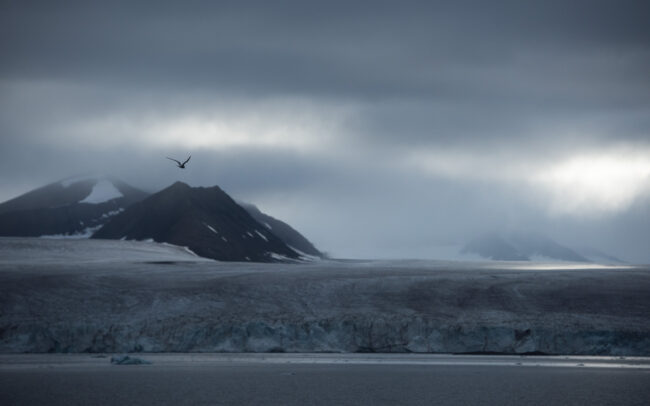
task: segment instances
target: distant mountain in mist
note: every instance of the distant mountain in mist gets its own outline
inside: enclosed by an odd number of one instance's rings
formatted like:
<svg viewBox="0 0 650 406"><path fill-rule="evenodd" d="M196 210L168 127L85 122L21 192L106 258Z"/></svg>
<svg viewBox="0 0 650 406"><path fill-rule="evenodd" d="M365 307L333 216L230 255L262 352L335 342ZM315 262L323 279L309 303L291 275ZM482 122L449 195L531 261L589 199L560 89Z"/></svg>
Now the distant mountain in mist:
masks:
<svg viewBox="0 0 650 406"><path fill-rule="evenodd" d="M476 254L487 259L505 261L526 261L531 259L528 256L521 252L511 244L498 234L485 234L470 241L462 248L461 253L464 254Z"/></svg>
<svg viewBox="0 0 650 406"><path fill-rule="evenodd" d="M88 237L102 226L113 216L118 214L132 204L145 198L148 194L119 180L108 177L78 177L52 183L0 204L0 236L21 236L25 237L46 236L71 237L69 236Z"/></svg>
<svg viewBox="0 0 650 406"><path fill-rule="evenodd" d="M198 187L191 187L181 182L176 182L171 186L140 201L114 217L91 237L101 239L150 240L188 247L192 251L201 256L226 261L282 262L302 259L301 254L289 246L270 229L256 220L227 194L217 186L208 188Z"/></svg>
<svg viewBox="0 0 650 406"><path fill-rule="evenodd" d="M486 259L505 261L520 261L543 260L578 262L623 263L620 259L597 250L588 248L578 249L570 248L542 235L529 233L512 233L508 234L488 233L480 236L468 242L461 250L461 254L475 254Z"/></svg>
<svg viewBox="0 0 650 406"><path fill-rule="evenodd" d="M579 247L574 250L581 255L593 262L604 264L610 264L614 265L627 263L627 262L619 258L592 247Z"/></svg>

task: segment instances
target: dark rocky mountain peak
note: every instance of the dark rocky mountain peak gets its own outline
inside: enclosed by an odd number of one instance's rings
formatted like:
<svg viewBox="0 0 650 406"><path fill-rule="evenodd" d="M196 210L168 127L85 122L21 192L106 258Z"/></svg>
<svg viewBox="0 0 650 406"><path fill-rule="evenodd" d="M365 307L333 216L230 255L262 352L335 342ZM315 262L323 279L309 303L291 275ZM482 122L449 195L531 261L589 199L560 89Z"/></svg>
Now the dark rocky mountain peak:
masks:
<svg viewBox="0 0 650 406"><path fill-rule="evenodd" d="M192 251L201 256L226 261L244 261L267 262L291 261L300 259L300 254L288 246L280 237L255 219L218 186L210 187L193 187L181 182L177 182L133 205L122 213L114 217L101 229L94 234L92 238L150 240L188 247Z"/></svg>

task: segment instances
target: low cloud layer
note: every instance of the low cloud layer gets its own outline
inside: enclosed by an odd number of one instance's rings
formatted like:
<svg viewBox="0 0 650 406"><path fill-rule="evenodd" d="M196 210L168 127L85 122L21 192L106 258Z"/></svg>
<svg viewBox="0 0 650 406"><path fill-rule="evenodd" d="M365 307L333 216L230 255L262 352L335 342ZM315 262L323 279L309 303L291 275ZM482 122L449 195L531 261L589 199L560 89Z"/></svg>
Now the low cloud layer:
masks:
<svg viewBox="0 0 650 406"><path fill-rule="evenodd" d="M642 1L510 2L332 2L308 6L303 2L243 3L193 1L182 3L6 2L0 7L0 201L43 184L82 172L112 173L145 190L154 191L180 179L194 185L220 185L236 197L253 203L296 226L320 247L338 257L435 257L434 247L466 241L478 233L494 230L523 230L544 233L570 245L591 245L634 262L648 262L650 181L650 8ZM178 172L164 157L193 155L188 171Z"/></svg>

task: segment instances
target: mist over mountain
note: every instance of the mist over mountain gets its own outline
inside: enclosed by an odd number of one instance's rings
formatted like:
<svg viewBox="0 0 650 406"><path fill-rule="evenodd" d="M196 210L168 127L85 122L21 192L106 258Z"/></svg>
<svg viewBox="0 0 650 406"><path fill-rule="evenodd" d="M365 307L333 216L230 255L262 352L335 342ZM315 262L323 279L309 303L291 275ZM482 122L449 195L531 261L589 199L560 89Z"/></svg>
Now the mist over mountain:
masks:
<svg viewBox="0 0 650 406"><path fill-rule="evenodd" d="M147 193L133 187L122 181L109 177L93 177L70 178L41 187L0 204L0 236L28 236L87 237L107 222L112 216L116 215L134 203L146 197Z"/></svg>
<svg viewBox="0 0 650 406"><path fill-rule="evenodd" d="M520 252L503 238L497 234L486 234L470 241L462 248L461 253L475 253L487 259L507 261L526 261L530 259L524 254Z"/></svg>
<svg viewBox="0 0 650 406"><path fill-rule="evenodd" d="M529 261L534 260L549 261L588 262L620 264L625 262L620 259L597 249L587 247L582 247L575 249L559 243L550 238L540 234L519 232L505 233L492 232L481 235L471 240L461 248L461 254L476 254L485 259L504 261Z"/></svg>
<svg viewBox="0 0 650 406"><path fill-rule="evenodd" d="M306 238L288 224L262 212L253 204L235 201L217 186L209 188L193 188L179 181L152 196L111 176L87 176L70 178L41 187L0 204L0 236L20 236L62 238L89 238L149 240L188 247L198 255L214 259L230 261L254 261L267 262L296 260L300 258L324 258L323 254ZM611 264L626 263L620 258L585 244L564 245L540 233L522 232L493 232L481 234L463 244L436 251L435 258L444 260L553 261L588 262Z"/></svg>

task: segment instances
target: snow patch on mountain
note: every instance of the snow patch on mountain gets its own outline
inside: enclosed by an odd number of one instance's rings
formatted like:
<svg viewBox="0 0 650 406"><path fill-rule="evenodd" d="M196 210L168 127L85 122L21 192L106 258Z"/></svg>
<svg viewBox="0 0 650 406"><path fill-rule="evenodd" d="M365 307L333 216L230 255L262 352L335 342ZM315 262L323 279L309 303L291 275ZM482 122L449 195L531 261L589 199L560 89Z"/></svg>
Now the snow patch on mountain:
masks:
<svg viewBox="0 0 650 406"><path fill-rule="evenodd" d="M102 214L101 218L108 218L116 215L119 214L124 211L124 208L118 208L117 210L113 210L106 213Z"/></svg>
<svg viewBox="0 0 650 406"><path fill-rule="evenodd" d="M42 235L38 238L53 239L89 239L92 235L94 233L102 227L102 224L96 226L88 227L76 233L70 234L62 234Z"/></svg>
<svg viewBox="0 0 650 406"><path fill-rule="evenodd" d="M257 230L255 230L255 233L261 237L263 239L268 242L268 240L266 236L265 236Z"/></svg>
<svg viewBox="0 0 650 406"><path fill-rule="evenodd" d="M212 227L209 225L205 223L203 223L207 228L213 232L213 233L218 234L217 230L216 230Z"/></svg>
<svg viewBox="0 0 650 406"><path fill-rule="evenodd" d="M198 258L201 258L200 256L190 249L189 247L185 246L181 246L164 242L160 243L158 243L165 246L178 248L191 255ZM212 259L211 259L207 259L209 261L217 261ZM202 258L202 259L207 260L204 258Z"/></svg>
<svg viewBox="0 0 650 406"><path fill-rule="evenodd" d="M50 234L46 234L38 236L38 238L53 239L87 239L89 238L104 225L104 221L100 224L86 227L85 229L72 233ZM119 214L124 211L124 208L118 208L118 209L110 211L106 213L102 214L100 218L104 220ZM85 222L81 221L79 223L82 227Z"/></svg>
<svg viewBox="0 0 650 406"><path fill-rule="evenodd" d="M290 248L298 254L299 254L302 260L311 261L318 261L322 259L320 257L308 254L288 244L289 248Z"/></svg>
<svg viewBox="0 0 650 406"><path fill-rule="evenodd" d="M101 180L94 185L92 190L88 196L78 203L83 203L96 204L106 202L118 198L123 197L123 195L113 184L113 183L107 180Z"/></svg>
<svg viewBox="0 0 650 406"><path fill-rule="evenodd" d="M269 256L275 260L281 261L283 262L290 261L294 261L294 259L290 258L280 254L273 252L268 252Z"/></svg>

